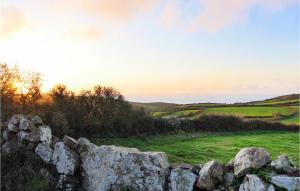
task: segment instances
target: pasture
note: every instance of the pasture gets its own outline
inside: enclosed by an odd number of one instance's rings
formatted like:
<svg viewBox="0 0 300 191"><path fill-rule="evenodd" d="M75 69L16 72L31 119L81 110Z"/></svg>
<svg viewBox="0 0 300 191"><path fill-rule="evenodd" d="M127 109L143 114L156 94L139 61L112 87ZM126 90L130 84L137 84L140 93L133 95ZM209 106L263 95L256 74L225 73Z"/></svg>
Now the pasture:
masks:
<svg viewBox="0 0 300 191"><path fill-rule="evenodd" d="M226 164L241 148L254 146L257 147L263 147L269 151L274 160L279 154L285 154L289 156L295 164L299 166L299 132L287 132L261 131L259 132L246 132L224 133L190 133L167 135L160 135L143 138L125 138L103 139L95 139L91 140L98 145L106 145L111 144L121 146L138 148L143 151L162 151L167 153L170 163L179 163L183 162L192 164L203 163L213 159Z"/></svg>

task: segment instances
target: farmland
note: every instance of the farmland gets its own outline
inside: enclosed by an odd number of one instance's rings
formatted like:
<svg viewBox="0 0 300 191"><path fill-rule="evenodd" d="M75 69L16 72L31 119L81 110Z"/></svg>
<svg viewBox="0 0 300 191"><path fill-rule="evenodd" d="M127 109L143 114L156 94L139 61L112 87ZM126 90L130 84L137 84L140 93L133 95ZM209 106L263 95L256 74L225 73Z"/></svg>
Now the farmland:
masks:
<svg viewBox="0 0 300 191"><path fill-rule="evenodd" d="M184 104L165 104L164 107L156 107L155 110L148 110L154 117L158 117L167 119L174 118L196 119L198 117L202 115L208 115L212 114L223 115L232 115L239 116L244 118L259 119L270 121L279 122L286 124L299 124L299 94L292 94L290 95L282 96L261 101L257 101L245 103L228 104L222 103L206 103ZM150 103L145 107L146 111L148 106L152 105ZM141 104L140 106L146 106Z"/></svg>
<svg viewBox="0 0 300 191"><path fill-rule="evenodd" d="M204 163L210 160L215 159L223 163L228 162L241 148L250 146L263 147L269 151L273 159L282 154L286 154L293 160L295 164L299 164L299 136L298 132L275 132L269 131L263 132L258 132L212 133L202 133L192 134L188 133L171 135L158 135L145 138L125 138L103 139L95 139L92 141L99 145L106 144L112 144L120 146L133 147L138 148L144 151L161 151L166 152L171 163L178 163L182 162L194 164L200 163Z"/></svg>

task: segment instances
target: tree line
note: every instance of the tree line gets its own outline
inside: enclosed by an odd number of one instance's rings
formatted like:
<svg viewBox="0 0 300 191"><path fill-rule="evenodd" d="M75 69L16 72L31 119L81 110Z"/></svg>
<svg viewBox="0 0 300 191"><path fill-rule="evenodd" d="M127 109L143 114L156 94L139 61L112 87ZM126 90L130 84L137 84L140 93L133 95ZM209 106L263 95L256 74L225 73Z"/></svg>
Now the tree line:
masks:
<svg viewBox="0 0 300 191"><path fill-rule="evenodd" d="M60 84L55 85L49 92L43 94L41 91L42 83L42 74L35 72L21 72L17 66L11 68L6 64L0 64L1 96L1 121L3 122L16 113L37 114L42 116L46 123L50 125L56 135L61 135L68 134L75 137L80 136L122 136L148 134L150 133L164 131L162 128L167 126L166 121L159 119L154 119L142 109L133 109L130 103L126 101L121 93L112 87L107 87L98 85L91 89L83 90L78 94L68 89L66 85Z"/></svg>
<svg viewBox="0 0 300 191"><path fill-rule="evenodd" d="M287 127L279 123L272 123L256 120L250 120L246 121L238 117L232 116L217 116L213 115L205 116L201 116L195 120L185 120L154 118L142 109L134 109L130 103L125 100L123 95L114 88L97 85L91 89L83 90L78 94L68 89L66 85L60 84L55 85L48 93L42 93L41 89L43 80L41 74L36 72L21 72L17 66L11 68L6 64L0 64L1 105L1 125L15 113L20 113L32 115L37 114L41 116L46 123L50 125L55 135L62 136L65 134L75 137L83 136L90 137L115 137L140 136L160 133L206 131L237 131L260 130L298 130L298 126L293 126Z"/></svg>

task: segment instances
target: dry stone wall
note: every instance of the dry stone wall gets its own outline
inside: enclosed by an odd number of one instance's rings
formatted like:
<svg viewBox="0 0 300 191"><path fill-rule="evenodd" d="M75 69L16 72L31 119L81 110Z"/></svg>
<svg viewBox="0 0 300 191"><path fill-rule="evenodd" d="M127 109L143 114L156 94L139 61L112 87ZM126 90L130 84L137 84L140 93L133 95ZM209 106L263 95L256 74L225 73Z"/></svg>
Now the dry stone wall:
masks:
<svg viewBox="0 0 300 191"><path fill-rule="evenodd" d="M87 138L80 138L76 140L68 136L64 136L62 140L52 135L50 127L44 125L42 119L38 116L29 117L21 114L16 114L9 120L7 125L2 133L1 146L1 155L12 154L26 150L32 151L47 165L53 168L54 172L49 171L45 168L41 169L40 173L45 177L50 184L51 180L54 189L59 190L116 191L140 190L145 191L192 191L196 190L261 191L286 190L290 191L299 190L300 183L299 170L287 157L283 155L271 162L270 155L265 149L253 147L241 149L232 160L225 165L221 164L216 161L210 161L205 164L192 165L188 164L184 164L170 165L167 158L166 154L162 152L142 152L138 149L113 146L98 146L92 143Z"/></svg>

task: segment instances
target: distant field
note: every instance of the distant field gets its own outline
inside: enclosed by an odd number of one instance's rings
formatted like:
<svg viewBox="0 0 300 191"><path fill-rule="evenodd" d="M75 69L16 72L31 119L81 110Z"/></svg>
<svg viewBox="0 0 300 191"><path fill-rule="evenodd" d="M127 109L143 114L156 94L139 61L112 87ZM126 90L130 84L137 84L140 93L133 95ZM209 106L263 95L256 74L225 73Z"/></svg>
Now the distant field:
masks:
<svg viewBox="0 0 300 191"><path fill-rule="evenodd" d="M208 108L203 111L203 114L219 114L234 115L238 115L250 117L271 117L275 114L279 114L281 115L288 116L294 113L295 111L295 109L290 107L223 107L221 108Z"/></svg>
<svg viewBox="0 0 300 191"><path fill-rule="evenodd" d="M144 151L161 151L166 152L171 163L177 163L184 162L193 164L204 163L210 160L215 159L223 163L227 163L241 148L253 146L266 148L269 151L273 159L282 154L287 154L299 167L299 133L295 132L240 132L238 133L227 133L219 134L221 133L210 134L206 133L198 134L189 134L158 136L152 136L145 138L131 138L105 139L95 139L92 141L99 145L104 144L112 144L120 146L133 147L138 148Z"/></svg>

